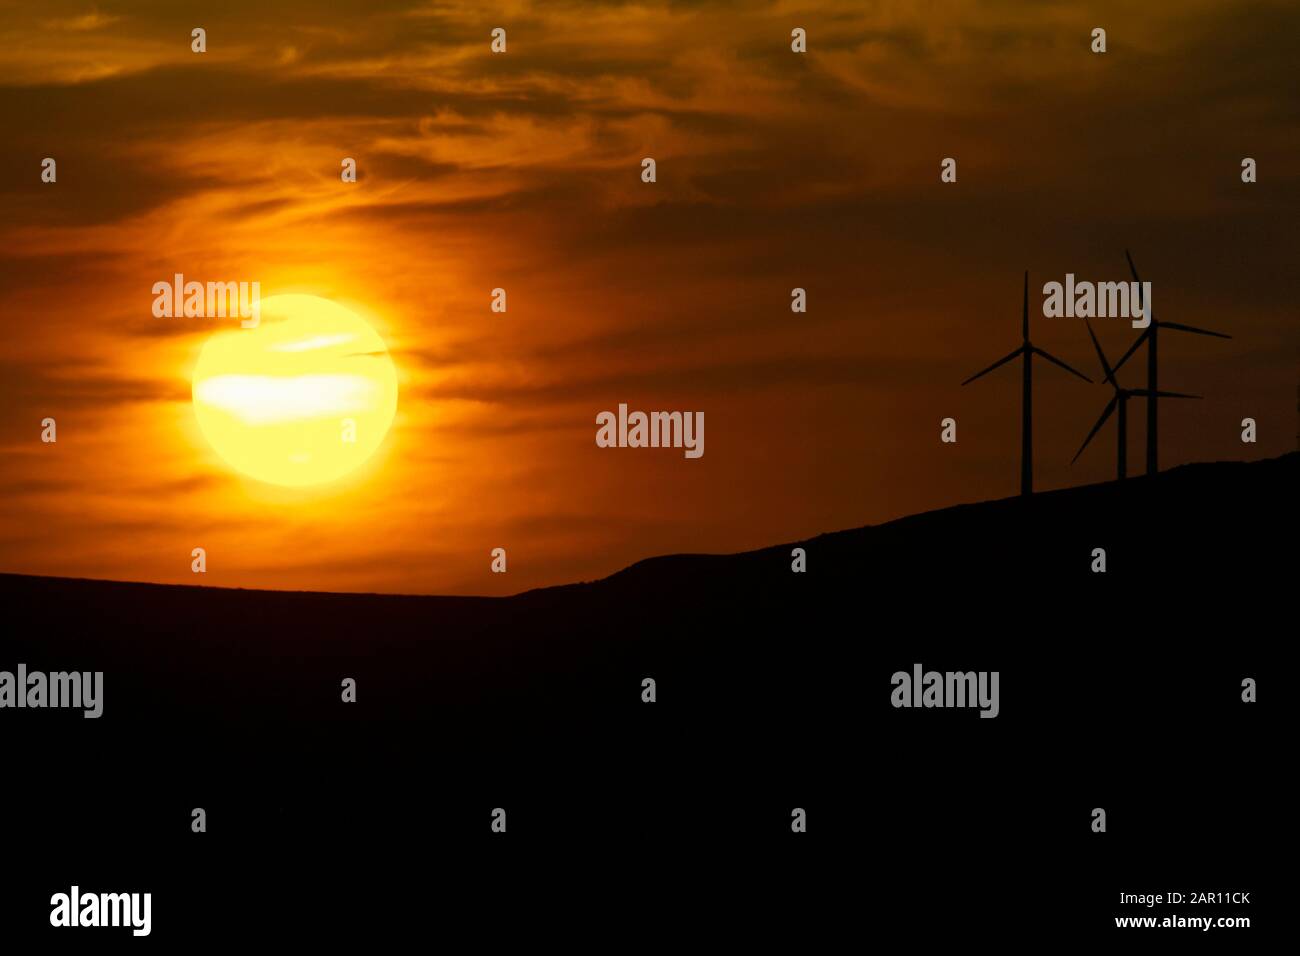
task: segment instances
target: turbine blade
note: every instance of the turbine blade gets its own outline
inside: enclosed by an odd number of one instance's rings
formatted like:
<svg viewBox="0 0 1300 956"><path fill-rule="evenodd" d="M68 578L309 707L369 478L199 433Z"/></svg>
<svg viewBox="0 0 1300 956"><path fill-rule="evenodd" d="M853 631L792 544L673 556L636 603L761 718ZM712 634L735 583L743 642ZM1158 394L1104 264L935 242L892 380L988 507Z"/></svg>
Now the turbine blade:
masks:
<svg viewBox="0 0 1300 956"><path fill-rule="evenodd" d="M1031 347L1031 351L1043 358L1057 365L1088 382L1092 383L1092 379L1060 360L1041 349L1037 347Z"/></svg>
<svg viewBox="0 0 1300 956"><path fill-rule="evenodd" d="M1141 281L1129 251L1126 249L1125 254L1133 279L1137 284L1138 290L1138 306L1139 314L1146 315L1148 319L1152 318L1147 312L1143 304L1143 290ZM1120 367L1117 363L1116 370Z"/></svg>
<svg viewBox="0 0 1300 956"><path fill-rule="evenodd" d="M961 383L963 386L985 375L1018 356L1025 350L1021 347Z"/></svg>
<svg viewBox="0 0 1300 956"><path fill-rule="evenodd" d="M1199 334L1227 339L1233 338L1229 335L1211 331L1179 323L1169 322L1160 322L1161 328L1169 328Z"/></svg>
<svg viewBox="0 0 1300 956"><path fill-rule="evenodd" d="M1080 456L1093 438L1113 412L1119 400L1119 396L1115 395L1110 401L1071 462L1072 465Z"/></svg>
<svg viewBox="0 0 1300 956"><path fill-rule="evenodd" d="M1148 337L1153 326L1148 326L1134 342L1115 365L1112 371L1117 372Z"/></svg>
<svg viewBox="0 0 1300 956"><path fill-rule="evenodd" d="M1105 381L1114 383L1113 372L1108 364L1103 351L1091 327L1089 320L1085 319L1085 323L1105 373Z"/></svg>
<svg viewBox="0 0 1300 956"><path fill-rule="evenodd" d="M1126 248L1125 255L1132 275L1134 280L1140 283L1141 281L1130 253Z"/></svg>
<svg viewBox="0 0 1300 956"><path fill-rule="evenodd" d="M1022 336L1024 343L1028 344L1029 338L1028 296L1028 271L1026 270L1024 274L1024 289L1022 319Z"/></svg>
<svg viewBox="0 0 1300 956"><path fill-rule="evenodd" d="M1153 394L1158 397L1196 399L1202 399L1204 396L1160 390L1154 392L1146 389L1140 389L1138 390L1126 390L1128 394L1145 397L1149 397Z"/></svg>

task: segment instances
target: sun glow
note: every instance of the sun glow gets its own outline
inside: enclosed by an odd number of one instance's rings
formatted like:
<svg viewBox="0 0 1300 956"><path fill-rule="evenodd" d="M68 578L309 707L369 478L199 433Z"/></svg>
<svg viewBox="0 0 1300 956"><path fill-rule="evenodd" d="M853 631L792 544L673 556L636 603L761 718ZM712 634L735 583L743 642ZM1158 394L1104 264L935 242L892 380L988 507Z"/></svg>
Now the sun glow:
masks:
<svg viewBox="0 0 1300 956"><path fill-rule="evenodd" d="M236 328L214 335L203 347L193 372L192 395L199 428L221 458L241 473L272 484L288 486L316 485L339 479L363 464L381 444L395 415L397 396L397 373L383 340L364 320L336 303L310 295L278 295L261 300L261 321L254 329Z"/></svg>

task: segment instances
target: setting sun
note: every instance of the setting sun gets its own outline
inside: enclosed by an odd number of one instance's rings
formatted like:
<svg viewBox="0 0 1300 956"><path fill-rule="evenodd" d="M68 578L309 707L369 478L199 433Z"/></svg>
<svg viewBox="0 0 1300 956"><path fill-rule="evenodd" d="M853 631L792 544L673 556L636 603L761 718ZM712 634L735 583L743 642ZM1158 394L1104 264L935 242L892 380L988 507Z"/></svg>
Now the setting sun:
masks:
<svg viewBox="0 0 1300 956"><path fill-rule="evenodd" d="M347 475L373 455L387 433L396 410L398 378L384 341L364 320L336 303L311 295L280 295L262 299L260 323L254 328L235 328L215 334L203 347L194 370L192 384L193 404L201 431L222 459L244 475L279 486L320 485Z"/></svg>

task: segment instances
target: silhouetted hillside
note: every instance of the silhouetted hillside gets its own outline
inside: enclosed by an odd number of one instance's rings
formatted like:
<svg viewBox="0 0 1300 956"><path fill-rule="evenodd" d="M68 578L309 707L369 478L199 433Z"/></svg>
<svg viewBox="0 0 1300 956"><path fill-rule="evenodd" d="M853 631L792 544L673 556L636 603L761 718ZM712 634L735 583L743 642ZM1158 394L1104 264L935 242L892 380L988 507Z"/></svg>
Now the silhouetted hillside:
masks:
<svg viewBox="0 0 1300 956"><path fill-rule="evenodd" d="M108 670L109 714L115 721L179 710L202 722L243 721L254 706L289 722L316 722L343 675L359 679L361 704L346 719L376 719L496 701L532 701L539 719L614 702L627 693L611 680L667 667L692 684L717 668L770 668L784 679L823 681L834 673L837 654L860 650L883 633L967 648L977 639L985 649L1024 639L1038 644L1081 632L1096 639L1126 628L1125 642L1153 646L1175 634L1184 642L1221 618L1234 621L1243 609L1282 598L1269 590L1288 576L1281 557L1294 531L1294 498L1300 454L1271 461L1188 465L1157 476L956 507L743 554L666 556L645 560L600 581L530 591L510 598L423 597L218 589L0 575L0 590L14 625L6 657L49 669ZM806 549L807 573L792 573L792 548ZM1094 548L1105 549L1106 573L1092 572Z"/></svg>
<svg viewBox="0 0 1300 956"><path fill-rule="evenodd" d="M876 889L876 906L921 921L938 899L945 915L973 920L1010 885L1040 914L1103 913L1115 886L1242 885L1277 855L1258 805L1277 785L1277 734L1260 731L1284 691L1262 680L1259 705L1241 704L1241 679L1280 673L1272 663L1291 617L1298 454L1274 460L1185 466L1157 476L947 509L806 540L807 573L791 573L793 543L738 555L653 557L602 580L492 598L265 592L0 575L9 624L0 669L104 671L104 717L40 710L0 711L7 763L35 788L10 794L10 815L34 847L54 848L61 865L30 884L35 908L76 864L86 883L133 860L143 884L175 870L196 879L250 879L249 858L271 845L298 867L331 866L335 847L447 860L456 846L460 869L496 881L506 867L533 867L575 852L597 870L633 846L672 861L671 846L709 846L732 862L736 884L842 912L850 886L834 877L868 858L889 861L890 887ZM928 669L999 671L1001 712L990 721L971 710L893 708L890 675L919 663ZM511 807L511 863L488 840L486 809ZM807 807L818 839L790 845L790 807ZM1112 814L1110 841L1088 841L1087 814L1096 805ZM179 891L159 911L202 921L201 905ZM214 836L195 850L188 813L205 807ZM672 872L676 885L709 894L708 874ZM357 680L357 703L341 702L340 682ZM657 681L657 701L641 701L643 678ZM1092 572L1094 548L1106 549L1106 573ZM1045 871L1059 879L1027 887L1026 875ZM256 873L269 900L284 887ZM1214 829L1199 824L1206 807L1219 808ZM967 863L935 867L954 852Z"/></svg>

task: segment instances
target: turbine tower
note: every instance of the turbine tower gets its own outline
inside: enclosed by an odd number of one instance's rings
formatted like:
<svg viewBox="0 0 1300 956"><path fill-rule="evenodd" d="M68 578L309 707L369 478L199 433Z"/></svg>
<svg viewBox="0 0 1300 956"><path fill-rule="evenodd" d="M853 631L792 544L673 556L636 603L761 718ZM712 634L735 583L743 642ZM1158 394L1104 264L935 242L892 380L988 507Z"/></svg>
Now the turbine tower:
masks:
<svg viewBox="0 0 1300 956"><path fill-rule="evenodd" d="M1115 379L1115 371L1119 368L1111 369L1089 322L1085 320L1105 376L1104 381L1112 385L1115 393L1071 462L1077 461L1086 447L1117 407L1119 412L1117 423L1117 480L1124 480L1126 476L1127 454L1127 402L1130 397L1147 397L1150 407L1157 397L1182 398L1201 398L1201 396L1172 392L1155 392L1145 389L1123 389Z"/></svg>
<svg viewBox="0 0 1300 956"><path fill-rule="evenodd" d="M963 382L964 386L1017 357L1023 356L1022 395L1022 445L1021 468L1021 495L1032 494L1032 356L1036 354L1091 383L1090 378L1031 343L1029 337L1028 296L1028 271L1024 275L1024 288L1022 318L1022 345L1006 356Z"/></svg>
<svg viewBox="0 0 1300 956"><path fill-rule="evenodd" d="M1228 339L1232 336L1177 323L1169 322L1159 322L1150 313L1149 325L1115 365L1116 372L1143 342L1147 342L1147 390L1148 394L1146 441L1146 472L1153 476L1158 470L1158 397L1162 395L1158 390L1158 329L1164 328ZM1125 253L1134 281L1138 283L1139 306L1142 302L1142 284L1128 249Z"/></svg>

